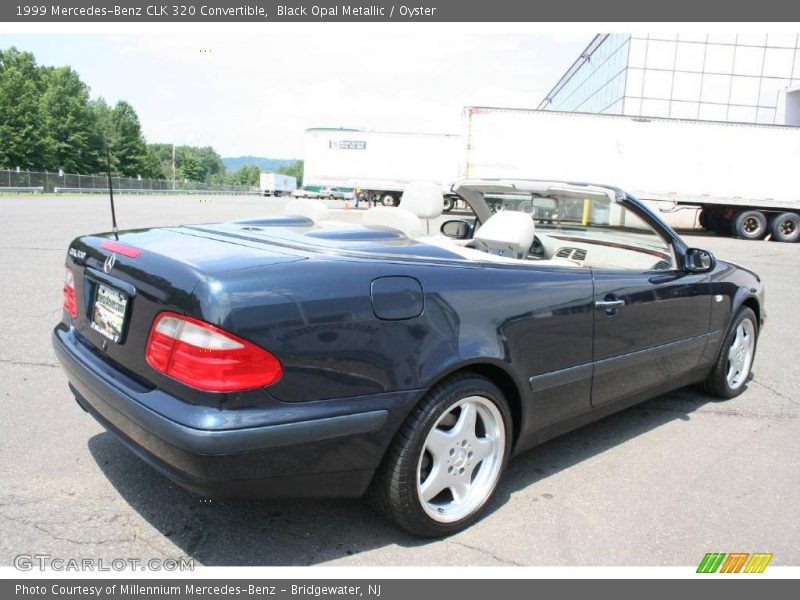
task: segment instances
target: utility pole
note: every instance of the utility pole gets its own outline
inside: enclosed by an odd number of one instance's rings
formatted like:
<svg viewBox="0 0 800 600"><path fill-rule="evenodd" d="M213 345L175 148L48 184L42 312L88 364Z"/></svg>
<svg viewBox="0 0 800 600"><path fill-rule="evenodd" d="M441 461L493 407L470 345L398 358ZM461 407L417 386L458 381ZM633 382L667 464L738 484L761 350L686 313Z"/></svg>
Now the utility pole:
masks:
<svg viewBox="0 0 800 600"><path fill-rule="evenodd" d="M174 142L172 145L172 190L175 191L176 179L176 150Z"/></svg>

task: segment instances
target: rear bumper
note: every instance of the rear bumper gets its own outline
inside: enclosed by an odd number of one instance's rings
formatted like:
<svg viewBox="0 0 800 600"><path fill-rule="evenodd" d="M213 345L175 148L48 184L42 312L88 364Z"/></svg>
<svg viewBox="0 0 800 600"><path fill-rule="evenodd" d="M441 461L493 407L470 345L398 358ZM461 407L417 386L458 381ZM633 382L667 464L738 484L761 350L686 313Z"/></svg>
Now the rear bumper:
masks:
<svg viewBox="0 0 800 600"><path fill-rule="evenodd" d="M366 490L388 444L419 393L415 391L376 395L359 401L364 410L341 415L343 402L332 401L292 404L291 409L247 411L247 427L230 427L242 422L243 409L226 411L186 403L157 389L147 390L104 360L82 342L70 328L62 324L53 331L53 346L68 375L70 387L81 406L144 461L180 485L199 494L216 497L358 497ZM346 399L347 406L352 406L352 399Z"/></svg>

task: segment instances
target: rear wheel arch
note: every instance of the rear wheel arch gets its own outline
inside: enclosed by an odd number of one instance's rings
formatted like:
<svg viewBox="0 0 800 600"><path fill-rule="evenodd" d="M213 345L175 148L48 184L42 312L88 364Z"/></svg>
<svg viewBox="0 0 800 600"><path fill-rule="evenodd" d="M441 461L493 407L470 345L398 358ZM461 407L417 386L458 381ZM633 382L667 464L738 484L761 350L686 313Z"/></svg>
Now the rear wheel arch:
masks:
<svg viewBox="0 0 800 600"><path fill-rule="evenodd" d="M477 361L446 372L423 393L393 437L367 491L367 499L378 512L413 534L424 537L439 537L459 531L476 521L486 509L496 490L496 486L513 451L514 419L506 393L497 382L504 380L504 370L496 371L484 361ZM469 416L456 435L465 437L455 448L441 445L453 443L440 436L432 437L433 428L462 404L467 405L483 404L489 412L489 417L473 410L472 433L469 434ZM462 489L465 481L468 489L466 494L451 492L452 498L439 498L438 489ZM489 454L480 454L478 439L492 440ZM476 417L482 419L484 433L475 430ZM480 470L470 471L469 460L473 458L473 449L475 453L474 466L480 465ZM425 486L432 479L431 497L425 497ZM479 481L486 465L490 468L483 484ZM489 434L495 425L501 428L502 434ZM456 425L463 420L459 411ZM485 373L490 373L499 379L488 377ZM476 482L474 495L471 487Z"/></svg>
<svg viewBox="0 0 800 600"><path fill-rule="evenodd" d="M430 383L425 393L421 395L417 402L421 402L426 396L428 392L444 380L459 374L475 374L485 378L498 387L505 397L511 411L512 421L512 448L519 437L521 426L523 419L522 413L523 397L520 385L515 379L505 364L501 365L494 362L489 362L484 359L479 359L472 362L464 362L454 366Z"/></svg>

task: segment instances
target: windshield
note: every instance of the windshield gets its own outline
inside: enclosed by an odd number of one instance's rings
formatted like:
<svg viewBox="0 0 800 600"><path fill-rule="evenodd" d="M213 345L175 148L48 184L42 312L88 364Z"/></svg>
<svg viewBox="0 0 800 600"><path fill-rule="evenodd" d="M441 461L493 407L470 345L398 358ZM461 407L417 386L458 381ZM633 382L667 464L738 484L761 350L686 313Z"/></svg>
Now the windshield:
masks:
<svg viewBox="0 0 800 600"><path fill-rule="evenodd" d="M664 247L663 240L658 236L654 239L655 232L651 226L640 217L620 204L611 201L607 196L594 195L581 198L573 196L559 195L542 196L528 193L515 193L517 194L484 195L484 199L493 213L500 210L515 211L529 214L534 221L538 230L568 231L573 234L597 236L619 236L621 232L640 238L643 243Z"/></svg>
<svg viewBox="0 0 800 600"><path fill-rule="evenodd" d="M602 192L569 189L562 191L548 190L547 194L523 192L503 193L484 193L483 198L492 213L511 210L534 220L536 235L536 244L542 249L539 253L542 257L579 256L583 258L582 263L590 266L620 268L670 269L675 266L671 245L644 219L621 203L614 201ZM578 254L572 254L576 248L580 250Z"/></svg>

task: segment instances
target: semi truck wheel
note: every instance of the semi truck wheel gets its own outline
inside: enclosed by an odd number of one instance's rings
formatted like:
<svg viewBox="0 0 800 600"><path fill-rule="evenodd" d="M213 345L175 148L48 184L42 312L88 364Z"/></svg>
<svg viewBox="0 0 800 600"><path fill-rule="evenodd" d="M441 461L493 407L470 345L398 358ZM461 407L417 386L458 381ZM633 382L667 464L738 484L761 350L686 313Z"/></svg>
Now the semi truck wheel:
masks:
<svg viewBox="0 0 800 600"><path fill-rule="evenodd" d="M382 198L381 202L385 206L397 206L399 203L393 195L389 194L385 194Z"/></svg>
<svg viewBox="0 0 800 600"><path fill-rule="evenodd" d="M449 212L453 210L454 206L454 202L453 198L449 197L444 197L443 202L443 211L445 212Z"/></svg>
<svg viewBox="0 0 800 600"><path fill-rule="evenodd" d="M767 230L767 218L763 213L753 210L744 210L737 214L733 222L733 231L736 236L741 239L754 240L762 239L766 234Z"/></svg>
<svg viewBox="0 0 800 600"><path fill-rule="evenodd" d="M782 242L787 242L791 243L800 241L800 216L794 213L786 212L779 215L773 219L771 227L772 236L774 240Z"/></svg>

